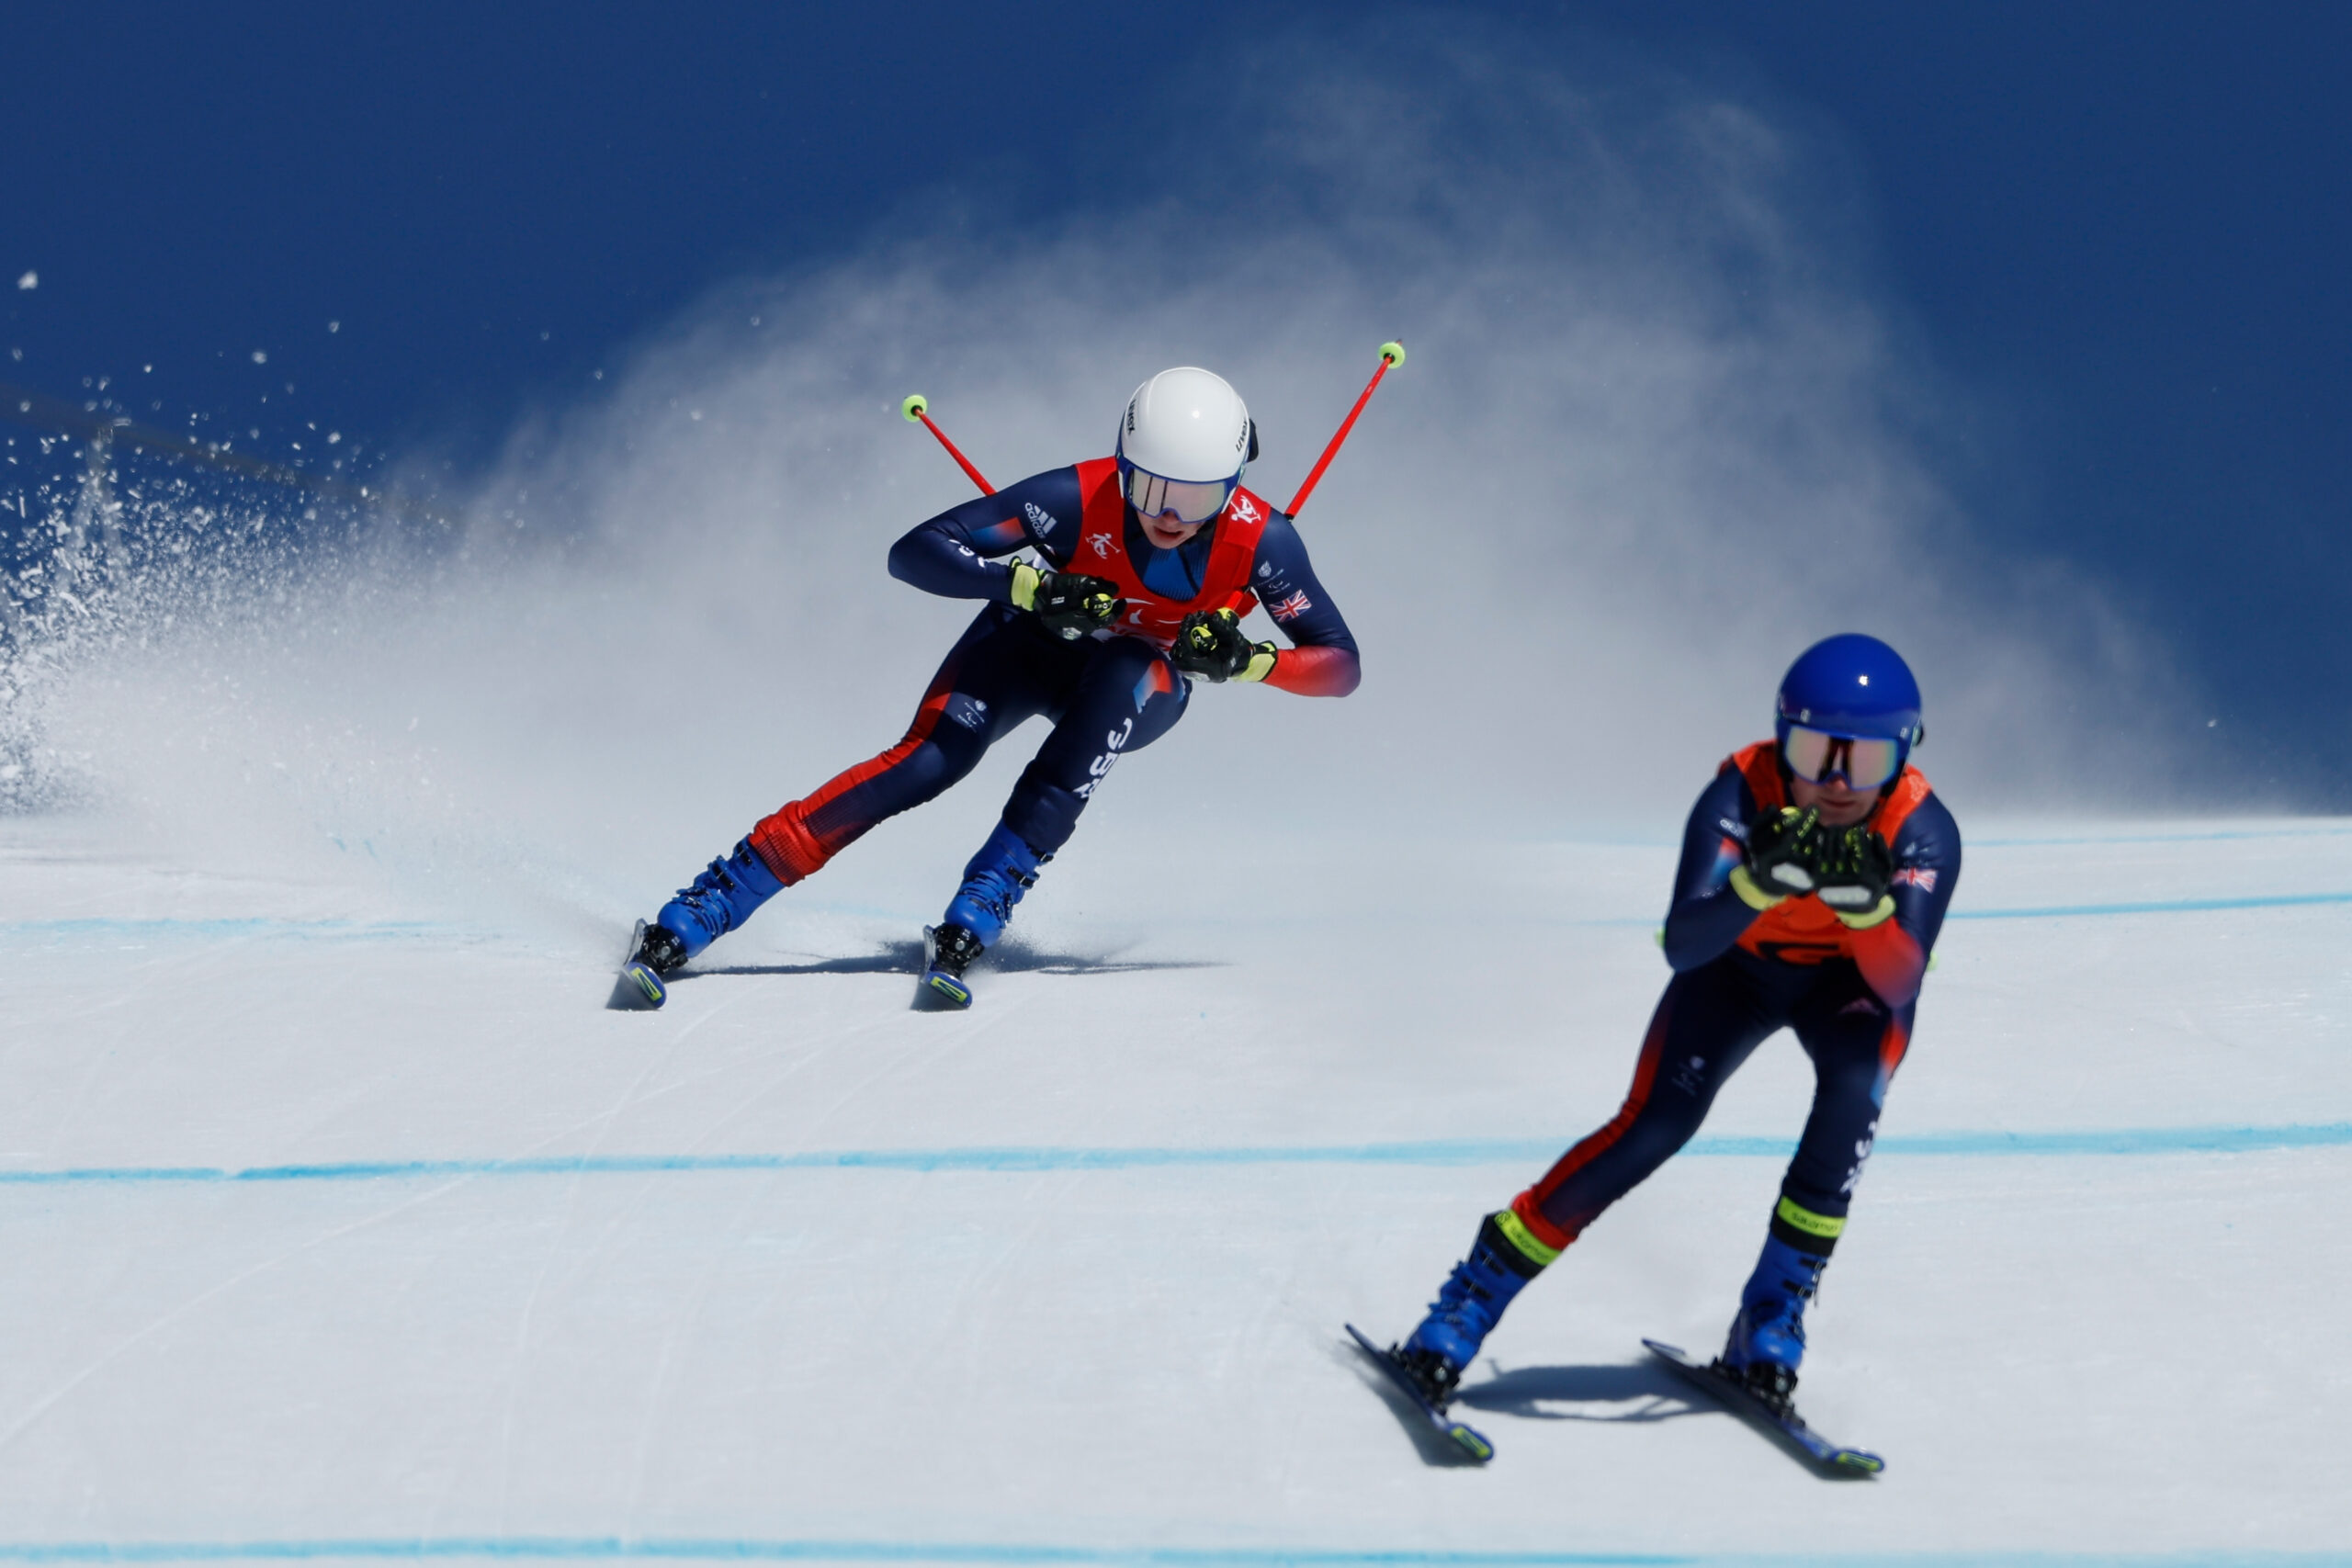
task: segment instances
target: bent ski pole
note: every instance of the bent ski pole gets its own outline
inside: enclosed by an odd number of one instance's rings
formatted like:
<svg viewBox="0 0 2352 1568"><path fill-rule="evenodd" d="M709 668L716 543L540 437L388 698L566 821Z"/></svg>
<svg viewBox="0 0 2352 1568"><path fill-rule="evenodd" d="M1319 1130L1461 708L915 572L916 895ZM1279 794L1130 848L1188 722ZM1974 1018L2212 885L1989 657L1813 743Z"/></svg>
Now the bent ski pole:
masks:
<svg viewBox="0 0 2352 1568"><path fill-rule="evenodd" d="M1315 489L1386 372L1404 362L1405 351L1400 342L1391 341L1380 345L1381 363L1285 511L1295 518Z"/></svg>
<svg viewBox="0 0 2352 1568"><path fill-rule="evenodd" d="M906 397L901 405L902 415L910 423L919 422L924 425L985 495L993 495L997 490L927 415L927 399L919 393Z"/></svg>

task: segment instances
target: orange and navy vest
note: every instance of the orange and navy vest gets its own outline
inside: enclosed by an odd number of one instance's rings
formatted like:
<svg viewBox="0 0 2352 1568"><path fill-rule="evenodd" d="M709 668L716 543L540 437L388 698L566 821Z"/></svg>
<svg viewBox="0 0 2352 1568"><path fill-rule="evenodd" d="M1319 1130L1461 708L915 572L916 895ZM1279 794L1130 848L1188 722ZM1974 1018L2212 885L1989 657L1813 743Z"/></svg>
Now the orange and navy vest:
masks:
<svg viewBox="0 0 2352 1568"><path fill-rule="evenodd" d="M1238 486L1216 520L1199 592L1188 602L1162 598L1145 586L1125 547L1126 507L1114 457L1081 462L1075 466L1082 503L1080 534L1068 568L1114 582L1128 606L1114 633L1146 637L1164 649L1171 645L1179 624L1191 613L1226 608L1246 616L1258 604L1249 586L1257 549L1271 511L1267 502Z"/></svg>
<svg viewBox="0 0 2352 1568"><path fill-rule="evenodd" d="M1738 947L1762 957L1798 964L1816 964L1831 958L1851 957L1854 933L1815 897L1792 897L1759 913L1737 941ZM1723 768L1740 771L1760 810L1776 810L1789 804L1774 741L1764 741L1741 750L1725 761ZM1931 786L1917 768L1906 765L1893 786L1885 790L1867 823L1893 846L1903 823L1931 793Z"/></svg>

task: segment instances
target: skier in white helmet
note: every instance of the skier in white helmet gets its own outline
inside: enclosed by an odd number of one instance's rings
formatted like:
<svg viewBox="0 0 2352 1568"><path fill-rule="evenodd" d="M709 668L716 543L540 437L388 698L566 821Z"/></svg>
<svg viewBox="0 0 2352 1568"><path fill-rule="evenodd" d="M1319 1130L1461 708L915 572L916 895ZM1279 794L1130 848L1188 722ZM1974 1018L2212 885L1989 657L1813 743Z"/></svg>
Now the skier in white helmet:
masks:
<svg viewBox="0 0 2352 1568"><path fill-rule="evenodd" d="M1143 382L1125 407L1114 454L1039 474L921 523L892 547L890 573L928 592L987 603L940 667L902 739L766 818L639 928L614 998L616 1006L660 1007L670 976L784 887L808 876L882 819L933 798L968 773L994 741L1037 715L1054 725L926 941L925 985L956 1007L969 1005L967 968L1001 937L1013 907L1074 831L1080 815L1120 757L1157 741L1184 713L1192 679L1259 682L1302 695L1344 696L1359 683L1357 645L1313 570L1292 521L1240 483L1258 449L1255 427L1239 395L1216 374L1178 367ZM1293 646L1248 637L1239 621L1261 603Z"/></svg>

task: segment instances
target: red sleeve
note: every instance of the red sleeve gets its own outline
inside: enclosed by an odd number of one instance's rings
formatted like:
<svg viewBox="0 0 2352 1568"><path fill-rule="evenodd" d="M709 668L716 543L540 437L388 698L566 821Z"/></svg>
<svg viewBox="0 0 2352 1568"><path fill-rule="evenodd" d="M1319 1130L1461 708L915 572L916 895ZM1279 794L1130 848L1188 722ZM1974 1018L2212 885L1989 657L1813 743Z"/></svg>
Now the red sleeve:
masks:
<svg viewBox="0 0 2352 1568"><path fill-rule="evenodd" d="M1360 661L1353 647L1326 646L1297 646L1280 651L1264 684L1305 696L1345 696L1356 689L1360 681Z"/></svg>
<svg viewBox="0 0 2352 1568"><path fill-rule="evenodd" d="M1926 966L1926 955L1917 942L1898 920L1890 919L1875 926L1852 933L1849 940L1853 958L1869 986L1890 1008L1902 1008L1917 998Z"/></svg>

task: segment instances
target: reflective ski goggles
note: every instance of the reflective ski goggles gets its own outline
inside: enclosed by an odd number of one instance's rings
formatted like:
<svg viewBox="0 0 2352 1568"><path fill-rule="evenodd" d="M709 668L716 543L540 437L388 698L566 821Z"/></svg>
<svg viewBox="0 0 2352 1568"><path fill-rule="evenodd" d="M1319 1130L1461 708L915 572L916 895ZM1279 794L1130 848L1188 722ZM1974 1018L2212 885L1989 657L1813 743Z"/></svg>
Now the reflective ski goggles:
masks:
<svg viewBox="0 0 2352 1568"><path fill-rule="evenodd" d="M1866 790L1878 787L1895 776L1903 762L1903 743L1889 739L1840 736L1791 723L1781 744L1781 756L1793 776L1813 783L1823 783L1833 776L1842 776L1850 789Z"/></svg>
<svg viewBox="0 0 2352 1568"><path fill-rule="evenodd" d="M1238 478L1207 481L1178 481L1153 475L1136 467L1123 464L1125 497L1140 515L1155 518L1171 513L1185 525L1198 525L1216 517L1225 508L1238 485Z"/></svg>

